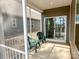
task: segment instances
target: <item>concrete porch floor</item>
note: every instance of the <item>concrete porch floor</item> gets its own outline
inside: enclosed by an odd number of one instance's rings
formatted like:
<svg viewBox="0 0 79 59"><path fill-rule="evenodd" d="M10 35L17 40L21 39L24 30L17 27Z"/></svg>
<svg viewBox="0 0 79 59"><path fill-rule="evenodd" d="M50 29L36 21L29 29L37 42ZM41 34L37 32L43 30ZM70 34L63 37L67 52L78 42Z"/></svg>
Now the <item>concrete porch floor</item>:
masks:
<svg viewBox="0 0 79 59"><path fill-rule="evenodd" d="M68 45L61 44L53 43L45 43L47 44L43 44L40 49L39 48L37 53L36 53L33 51L29 53L29 59L71 59L70 48Z"/></svg>

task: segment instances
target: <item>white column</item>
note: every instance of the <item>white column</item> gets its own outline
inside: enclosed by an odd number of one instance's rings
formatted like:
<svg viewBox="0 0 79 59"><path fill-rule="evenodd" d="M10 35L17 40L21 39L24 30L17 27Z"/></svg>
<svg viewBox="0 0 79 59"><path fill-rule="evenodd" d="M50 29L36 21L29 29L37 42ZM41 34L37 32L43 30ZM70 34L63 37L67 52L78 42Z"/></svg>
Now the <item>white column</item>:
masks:
<svg viewBox="0 0 79 59"><path fill-rule="evenodd" d="M44 34L46 37L46 18L44 16Z"/></svg>
<svg viewBox="0 0 79 59"><path fill-rule="evenodd" d="M27 38L28 40L27 35L28 35L27 32L27 24L26 13L27 9L26 8L27 4L26 6L27 2L27 0L22 0L22 4L23 14L23 22L24 34L24 38L25 50L25 59L29 59L28 52L28 41Z"/></svg>
<svg viewBox="0 0 79 59"><path fill-rule="evenodd" d="M41 14L40 25L40 32L42 32L42 16Z"/></svg>
<svg viewBox="0 0 79 59"><path fill-rule="evenodd" d="M30 21L30 34L32 31L32 26L31 28L32 23L31 18L31 8L29 9L30 15L29 19Z"/></svg>

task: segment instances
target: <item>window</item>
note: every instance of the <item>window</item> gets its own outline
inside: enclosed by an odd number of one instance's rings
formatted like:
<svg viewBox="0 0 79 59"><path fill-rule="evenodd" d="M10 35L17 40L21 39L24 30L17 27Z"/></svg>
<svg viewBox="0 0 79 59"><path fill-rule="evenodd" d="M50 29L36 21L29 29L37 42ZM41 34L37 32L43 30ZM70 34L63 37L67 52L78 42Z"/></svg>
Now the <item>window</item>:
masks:
<svg viewBox="0 0 79 59"><path fill-rule="evenodd" d="M31 28L32 26L32 32L36 32L40 30L40 20L38 20L32 19L32 23Z"/></svg>
<svg viewBox="0 0 79 59"><path fill-rule="evenodd" d="M79 15L77 15L76 18L76 22L78 25L79 21Z"/></svg>

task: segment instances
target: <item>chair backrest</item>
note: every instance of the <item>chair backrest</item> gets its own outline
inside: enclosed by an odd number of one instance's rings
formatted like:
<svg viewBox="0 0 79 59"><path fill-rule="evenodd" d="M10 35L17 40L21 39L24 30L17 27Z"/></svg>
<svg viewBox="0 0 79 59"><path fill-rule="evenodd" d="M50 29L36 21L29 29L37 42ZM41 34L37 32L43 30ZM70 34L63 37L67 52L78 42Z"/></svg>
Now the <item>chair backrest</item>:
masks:
<svg viewBox="0 0 79 59"><path fill-rule="evenodd" d="M38 32L37 35L39 39L43 39L44 35L42 32Z"/></svg>
<svg viewBox="0 0 79 59"><path fill-rule="evenodd" d="M28 35L28 39L29 45L31 45L30 41L30 37Z"/></svg>

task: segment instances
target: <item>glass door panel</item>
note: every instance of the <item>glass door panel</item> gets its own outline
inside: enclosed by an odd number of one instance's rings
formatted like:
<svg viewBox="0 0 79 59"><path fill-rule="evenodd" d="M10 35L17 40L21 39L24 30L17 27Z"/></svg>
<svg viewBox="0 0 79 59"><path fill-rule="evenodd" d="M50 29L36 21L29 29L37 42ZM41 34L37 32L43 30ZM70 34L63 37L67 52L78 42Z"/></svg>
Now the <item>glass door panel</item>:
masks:
<svg viewBox="0 0 79 59"><path fill-rule="evenodd" d="M64 17L55 17L54 26L55 24L55 40L65 40L65 36L66 32L65 33L66 29L66 25L65 27L66 21Z"/></svg>
<svg viewBox="0 0 79 59"><path fill-rule="evenodd" d="M47 18L46 21L46 37L49 38L54 38L54 22L53 18Z"/></svg>

